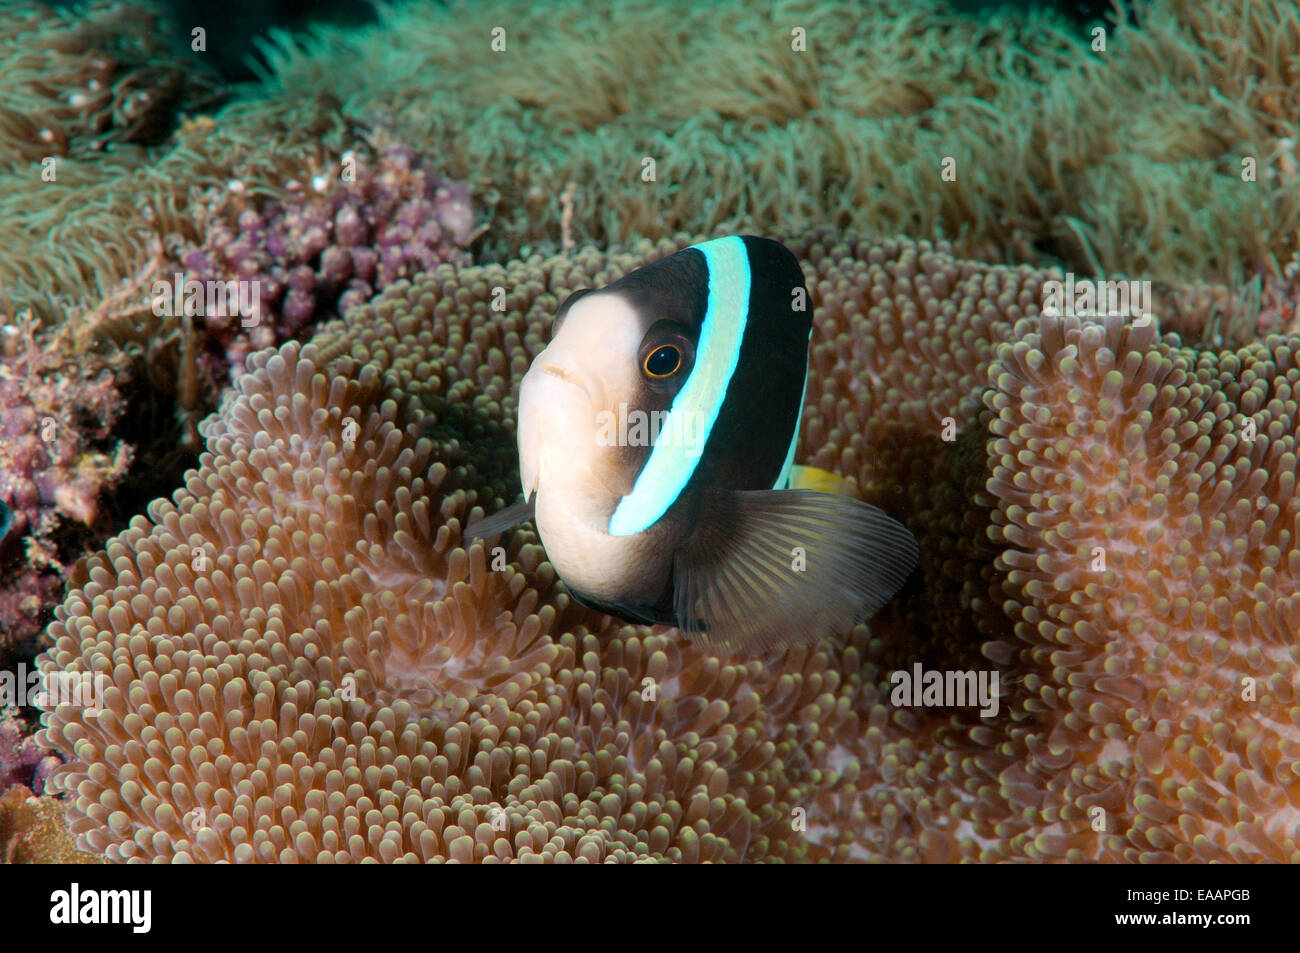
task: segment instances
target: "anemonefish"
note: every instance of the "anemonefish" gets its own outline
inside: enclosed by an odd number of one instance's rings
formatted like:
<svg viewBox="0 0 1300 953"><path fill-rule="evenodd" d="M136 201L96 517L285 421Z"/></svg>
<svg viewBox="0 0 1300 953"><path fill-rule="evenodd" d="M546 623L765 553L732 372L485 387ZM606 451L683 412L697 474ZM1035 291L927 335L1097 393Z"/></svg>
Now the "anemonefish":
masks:
<svg viewBox="0 0 1300 953"><path fill-rule="evenodd" d="M470 538L486 537L533 518L548 558L575 599L630 622L671 624L714 650L751 650L811 641L847 630L875 613L901 586L917 562L917 544L907 529L882 511L848 495L791 487L800 416L806 390L813 314L798 259L781 243L758 237L732 236L695 244L601 288L574 291L558 310L549 345L534 359L521 384L517 433L524 501L467 527Z"/></svg>

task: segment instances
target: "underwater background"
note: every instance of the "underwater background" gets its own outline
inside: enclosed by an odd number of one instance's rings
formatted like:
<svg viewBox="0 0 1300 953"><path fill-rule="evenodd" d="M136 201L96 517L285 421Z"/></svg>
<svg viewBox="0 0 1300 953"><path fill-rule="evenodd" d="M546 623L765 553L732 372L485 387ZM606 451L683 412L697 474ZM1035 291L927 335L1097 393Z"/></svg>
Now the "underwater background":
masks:
<svg viewBox="0 0 1300 953"><path fill-rule="evenodd" d="M1300 400L1300 8L1281 0L1155 0L1129 3L747 2L227 4L142 2L0 3L0 832L5 861L1236 861L1300 861L1300 504L1295 493ZM574 603L528 528L500 551L461 536L475 507L491 512L520 495L514 433L519 379L545 344L559 303L700 239L740 232L779 238L800 258L814 309L811 369L796 461L837 473L916 535L921 562L904 592L869 623L816 644L758 655L712 655L668 627L631 626ZM996 672L1002 696L992 717L968 706L895 704L891 673ZM21 690L36 673L97 685L95 704L51 702ZM1066 288L1133 287L1123 313L1085 307ZM259 290L251 310L220 307L234 288ZM187 309L191 281L209 297Z"/></svg>

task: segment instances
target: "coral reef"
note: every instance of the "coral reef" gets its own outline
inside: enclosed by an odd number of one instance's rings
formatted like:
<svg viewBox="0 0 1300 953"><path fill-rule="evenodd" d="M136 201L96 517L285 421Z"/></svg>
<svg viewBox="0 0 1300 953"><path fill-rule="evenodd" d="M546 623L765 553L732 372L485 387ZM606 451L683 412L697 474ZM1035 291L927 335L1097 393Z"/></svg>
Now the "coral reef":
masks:
<svg viewBox="0 0 1300 953"><path fill-rule="evenodd" d="M219 359L207 371L220 382L242 373L246 353L291 339L312 322L368 300L377 290L441 263L469 264L467 246L476 234L468 187L432 175L409 147L392 144L381 149L375 157L350 152L341 158L348 180L323 175L287 183L283 200L249 196L240 182L228 185L223 200L212 210L202 244L177 253L186 280L220 283L241 281L257 288L258 296L245 316L233 301L218 313L205 312L195 319L204 332L204 356Z"/></svg>
<svg viewBox="0 0 1300 953"><path fill-rule="evenodd" d="M13 533L44 536L60 517L90 525L96 520L100 495L120 479L130 462L130 451L119 442L111 456L92 449L107 438L123 405L110 367L89 369L77 365L47 338L38 338L38 326L30 314L23 314L0 326L0 495L12 513Z"/></svg>
<svg viewBox="0 0 1300 953"><path fill-rule="evenodd" d="M30 314L21 314L0 324L0 507L5 517L0 535L0 663L6 650L36 635L44 621L41 614L62 585L59 538L69 524L86 528L98 523L104 496L120 483L133 458L130 447L109 437L123 406L118 382L124 366L120 353L82 364L57 345Z"/></svg>
<svg viewBox="0 0 1300 953"><path fill-rule="evenodd" d="M368 286L353 281L355 299L398 274L459 255L474 231L466 187L431 175L401 147L370 148L371 131L349 128L328 96L308 97L293 114L242 103L223 113L221 127L202 117L189 119L162 145L181 112L215 102L213 84L197 64L178 65L160 46L163 32L154 13L136 4L89 4L75 16L38 7L0 11L0 102L0 153L0 242L8 252L0 263L0 320L6 321L0 365L0 495L14 520L0 544L0 651L35 636L61 580L61 563L76 553L61 537L68 523L99 528L105 491L121 485L133 456L152 464L167 453L198 442L186 428L215 405L222 387L249 347L277 343L296 326L333 310L340 295L315 278L338 264L328 250L318 258L300 242L326 203L349 206L362 220L353 230L383 258ZM176 277L236 277L254 258L223 259L221 227L238 227L240 213L258 217L263 284L276 319L289 281L316 283L311 311L290 300L287 323L268 320L262 341L252 342L238 323L212 328L153 310L155 283ZM175 405L154 416L157 426L126 436L131 445L108 439L128 392L150 406L168 397ZM189 276L182 258L201 249L212 254L202 275ZM342 158L350 152L356 159L356 182L340 183ZM129 479L136 483L171 472L162 466ZM307 194L289 195L288 184L307 183Z"/></svg>
<svg viewBox="0 0 1300 953"><path fill-rule="evenodd" d="M11 864L27 863L48 864L87 864L102 863L102 858L79 851L64 822L66 803L51 797L37 797L29 790L21 785L14 785L0 797L0 863Z"/></svg>
<svg viewBox="0 0 1300 953"><path fill-rule="evenodd" d="M43 794L46 779L54 769L62 763L59 758L40 746L33 734L27 731L26 726L16 709L11 706L0 705L0 791L4 791L14 785L25 785L38 795Z"/></svg>
<svg viewBox="0 0 1300 953"><path fill-rule="evenodd" d="M240 325L212 328L153 310L155 284L186 273L183 256L200 248L212 250L211 269L197 277L241 277L224 272L219 225L238 226L240 212L258 216L267 271L252 277L303 282L302 266L338 269L327 248L319 260L303 250L296 230L310 225L325 201L350 207L362 220L351 230L379 256L370 286L456 256L472 237L473 221L465 186L433 175L399 146L370 146L383 135L346 126L329 96L309 97L291 117L279 103L273 113L243 102L226 111L220 127L202 116L185 121L165 146L156 145L180 111L211 100L212 88L201 68L179 69L160 49L154 16L127 4L97 4L75 17L38 8L0 12L5 67L0 72L0 145L11 132L23 146L4 153L13 162L0 168L0 242L8 252L0 263L0 346L0 496L14 517L0 544L0 652L31 639L45 622L67 561L79 547L64 545L68 523L86 526L101 534L104 491L156 478L150 497L163 490L170 466L151 467L165 455L196 442L185 429L215 405L232 369L251 345L278 343L292 328L267 321L271 340L250 341ZM124 410L124 392L150 406L171 400L150 426L115 444L108 435ZM319 282L309 315L289 307L292 324L332 312L340 295ZM339 183L343 156L355 156L356 182ZM51 143L27 135L38 120L47 126ZM146 461L146 473L126 475L133 457ZM307 194L289 195L293 180L307 184ZM355 299L371 288L353 281ZM267 306L276 310L283 298L270 295Z"/></svg>
<svg viewBox="0 0 1300 953"><path fill-rule="evenodd" d="M69 826L81 845L114 860L1299 860L1300 507L1295 492L1298 427L1300 298L1300 10L1280 0L1152 0L1098 38L1050 16L958 18L939 1L691 5L627 0L616 19L577 3L385 6L375 27L328 27L268 44L261 90L213 116L214 82L168 55L150 7L105 1L68 14L36 6L0 12L0 662L33 637L65 572L73 576L41 667L109 675L105 709L50 711L39 742L0 722L0 778L67 794ZM798 459L839 473L915 532L923 558L912 586L870 626L788 654L716 658L666 631L623 626L571 603L527 529L499 553L459 537L473 510L515 498L514 389L568 291L605 282L700 235L749 229L800 236L799 243L818 321ZM122 487L133 450L111 437L132 369L195 422L233 375L238 386L208 425L201 467L73 572L65 533L103 527L106 495ZM1156 278L1159 325L1041 315L1043 283L1063 273ZM889 674L912 666L999 674L999 713L894 706ZM0 804L0 850L13 861L73 856L58 803L15 786ZM264 296L255 328L227 316L155 314L150 289L176 276L257 282ZM181 428L169 403L150 439L170 441Z"/></svg>
<svg viewBox="0 0 1300 953"><path fill-rule="evenodd" d="M566 257L429 271L272 356L262 353L205 432L209 450L172 499L156 501L89 563L52 624L42 671L102 672L113 681L97 714L66 705L46 714L41 741L71 758L48 782L70 796L69 823L81 846L117 860L345 861L349 860L1266 859L1297 860L1296 630L1300 608L1300 504L1295 495L1297 345L1276 336L1233 352L1196 351L1147 327L1039 315L1046 273L954 260L947 247L817 234L798 244L818 322L798 458L841 473L915 532L923 557L914 585L871 624L814 646L752 658L712 657L672 632L622 626L571 602L527 529L498 552L459 537L475 506L514 499L514 387L545 339L557 302L578 286L597 285L687 242L686 236L606 256L588 248ZM919 663L930 669L994 669L1003 685L998 713L894 706L889 673Z"/></svg>
<svg viewBox="0 0 1300 953"><path fill-rule="evenodd" d="M308 39L282 37L266 47L269 68L262 85L213 115L223 93L205 71L168 55L157 16L142 4L98 2L71 14L36 6L0 12L0 315L34 314L50 329L67 328L65 353L91 377L118 368L106 341L139 358L131 373L179 405L182 434L167 421L153 434L168 446L197 449L195 426L251 348L276 341L366 294L368 255L316 247L326 211L312 183L336 182L344 156L381 157L388 143L437 144L396 186L412 236L380 235L386 198L361 198L376 212L363 241L401 259L393 273L457 254L420 234L433 215L445 237L467 234L478 260L526 256L539 249L746 228L789 235L827 224L950 239L959 253L989 261L1061 263L1083 274L1118 273L1206 283L1223 306L1170 308L1171 327L1202 341L1235 344L1295 326L1293 275L1286 271L1300 235L1295 66L1300 14L1282 2L1162 0L1144 6L1140 20L1110 29L1104 51L1065 20L996 14L977 22L954 15L937 0L875 4L785 2L759 11L738 1L704 6L624 3L617 19L571 4L539 8L521 4L386 7L374 27L323 27ZM259 329L153 313L150 289L182 272L188 255L200 277L250 274L265 282L274 318ZM27 566L4 570L0 592L0 641L36 627L50 577ZM63 510L91 514L94 486L109 478L93 466L78 488L65 488ZM463 207L472 187L488 232L449 222L440 201ZM57 557L38 531L37 567ZM157 448L136 444L139 460L157 459ZM493 49L492 28L504 27L504 48ZM1125 115L1125 136L1115 135L1114 116Z"/></svg>
<svg viewBox="0 0 1300 953"><path fill-rule="evenodd" d="M51 565L37 570L27 565L22 553L15 553L0 563L0 666L9 662L9 653L27 645L35 644L48 621L48 615L64 594L64 576ZM38 562L47 563L48 558L43 548L34 553Z"/></svg>

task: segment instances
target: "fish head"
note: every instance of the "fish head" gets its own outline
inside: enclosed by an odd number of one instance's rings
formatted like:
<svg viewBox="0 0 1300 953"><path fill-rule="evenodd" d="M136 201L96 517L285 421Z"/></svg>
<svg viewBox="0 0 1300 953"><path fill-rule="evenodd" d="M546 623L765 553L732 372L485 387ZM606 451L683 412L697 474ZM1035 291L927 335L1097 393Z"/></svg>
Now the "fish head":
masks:
<svg viewBox="0 0 1300 953"><path fill-rule="evenodd" d="M615 289L575 291L558 312L550 343L534 360L521 385L518 432L521 478L526 499L535 492L577 494L585 497L585 518L593 523L607 522L620 500L631 492L677 394L689 376L694 362L696 339L690 324L671 314L648 312L629 296Z"/></svg>

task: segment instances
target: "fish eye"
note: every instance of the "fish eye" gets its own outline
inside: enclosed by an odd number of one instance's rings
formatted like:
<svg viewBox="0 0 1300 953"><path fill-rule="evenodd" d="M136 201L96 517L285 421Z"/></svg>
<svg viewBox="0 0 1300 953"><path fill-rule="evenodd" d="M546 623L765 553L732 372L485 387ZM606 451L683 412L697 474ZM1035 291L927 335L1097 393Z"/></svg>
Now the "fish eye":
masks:
<svg viewBox="0 0 1300 953"><path fill-rule="evenodd" d="M643 360L643 371L650 378L660 380L672 376L681 368L683 361L682 349L676 343L667 343L660 345L649 352Z"/></svg>
<svg viewBox="0 0 1300 953"><path fill-rule="evenodd" d="M675 389L691 371L695 360L695 345L687 329L679 322L662 318L647 331L638 350L638 362L644 382L654 390L665 392Z"/></svg>

